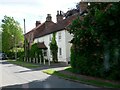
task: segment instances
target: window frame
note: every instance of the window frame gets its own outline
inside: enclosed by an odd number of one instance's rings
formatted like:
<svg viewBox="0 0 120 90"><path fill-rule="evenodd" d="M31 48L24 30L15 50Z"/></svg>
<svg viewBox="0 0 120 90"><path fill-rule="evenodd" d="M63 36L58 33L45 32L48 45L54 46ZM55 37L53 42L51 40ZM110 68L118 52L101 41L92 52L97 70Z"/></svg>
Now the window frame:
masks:
<svg viewBox="0 0 120 90"><path fill-rule="evenodd" d="M58 35L58 40L61 40L62 39L61 32L59 32Z"/></svg>
<svg viewBox="0 0 120 90"><path fill-rule="evenodd" d="M62 48L60 46L59 51L59 55L62 56Z"/></svg>

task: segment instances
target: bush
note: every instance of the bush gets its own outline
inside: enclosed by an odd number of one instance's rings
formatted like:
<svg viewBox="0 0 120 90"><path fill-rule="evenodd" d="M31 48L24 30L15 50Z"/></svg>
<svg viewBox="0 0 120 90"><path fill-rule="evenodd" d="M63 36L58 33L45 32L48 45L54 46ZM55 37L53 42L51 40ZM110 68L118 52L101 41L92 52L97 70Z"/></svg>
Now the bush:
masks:
<svg viewBox="0 0 120 90"><path fill-rule="evenodd" d="M15 59L15 52L7 52L7 55L9 59Z"/></svg>
<svg viewBox="0 0 120 90"><path fill-rule="evenodd" d="M70 60L71 58L71 64L70 62L72 69L72 71L79 74L88 75L98 77L100 77L111 80L120 80L120 71L119 73L120 67L119 68L120 64L120 61L116 64L111 63L110 66L111 66L109 71L106 71L104 67L104 63L103 65L104 61L102 57L101 59L99 55L95 56L90 54L90 55L83 53L85 54L76 53L74 48L73 47L72 45L71 50L71 56Z"/></svg>
<svg viewBox="0 0 120 90"><path fill-rule="evenodd" d="M76 59L75 61L76 57L75 59L75 53L73 47L71 47L71 50L70 61L71 59L70 63L73 68L76 68Z"/></svg>
<svg viewBox="0 0 120 90"><path fill-rule="evenodd" d="M42 63L44 59L42 49L39 49L37 45L37 43L36 43L32 45L30 50L29 53L29 57L33 58L37 57L38 59L40 54L41 57L41 61ZM38 61L39 62L40 62L39 58ZM36 61L35 60L35 62L36 62Z"/></svg>
<svg viewBox="0 0 120 90"><path fill-rule="evenodd" d="M17 57L18 59L23 61L24 59L25 54L24 51L21 51L17 52Z"/></svg>
<svg viewBox="0 0 120 90"><path fill-rule="evenodd" d="M83 14L83 19L81 19L82 16L79 17L75 20L68 26L68 30L70 34L73 34L72 44L77 47L71 48L74 50L71 50L71 65L75 72L79 73L93 76L105 78L107 79L120 80L120 31L119 27L120 19L120 14L117 12L120 12L120 2L117 3L91 3L88 7L89 12L88 13L85 17Z"/></svg>

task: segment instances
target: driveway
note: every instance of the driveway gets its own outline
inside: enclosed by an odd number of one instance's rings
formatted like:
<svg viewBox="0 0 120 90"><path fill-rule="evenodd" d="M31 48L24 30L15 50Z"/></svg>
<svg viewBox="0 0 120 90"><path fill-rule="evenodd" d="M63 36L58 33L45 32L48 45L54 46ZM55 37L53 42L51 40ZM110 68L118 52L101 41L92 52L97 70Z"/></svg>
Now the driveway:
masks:
<svg viewBox="0 0 120 90"><path fill-rule="evenodd" d="M75 82L74 82L67 80L62 79L56 76L49 75L44 73L40 70L33 70L19 66L7 63L6 61L1 61L0 59L0 87L11 88L96 88L96 87L88 85Z"/></svg>

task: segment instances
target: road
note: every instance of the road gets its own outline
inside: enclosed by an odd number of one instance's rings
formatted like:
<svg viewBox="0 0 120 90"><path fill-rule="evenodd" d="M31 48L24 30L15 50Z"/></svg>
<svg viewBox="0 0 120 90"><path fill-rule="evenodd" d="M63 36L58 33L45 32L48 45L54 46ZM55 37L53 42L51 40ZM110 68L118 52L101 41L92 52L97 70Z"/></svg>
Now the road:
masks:
<svg viewBox="0 0 120 90"><path fill-rule="evenodd" d="M75 82L74 82L67 80L62 79L56 76L50 75L44 73L40 70L33 70L19 66L7 63L6 61L1 61L0 59L0 87L11 88L96 88L96 87L88 85Z"/></svg>

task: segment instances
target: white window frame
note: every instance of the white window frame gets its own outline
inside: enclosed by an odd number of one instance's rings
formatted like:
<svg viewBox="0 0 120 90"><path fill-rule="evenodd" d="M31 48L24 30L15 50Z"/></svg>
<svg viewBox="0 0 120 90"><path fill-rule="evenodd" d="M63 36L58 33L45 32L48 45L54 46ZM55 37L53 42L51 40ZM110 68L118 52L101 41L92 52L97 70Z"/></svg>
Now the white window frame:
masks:
<svg viewBox="0 0 120 90"><path fill-rule="evenodd" d="M62 48L60 46L59 51L59 56L62 56Z"/></svg>

